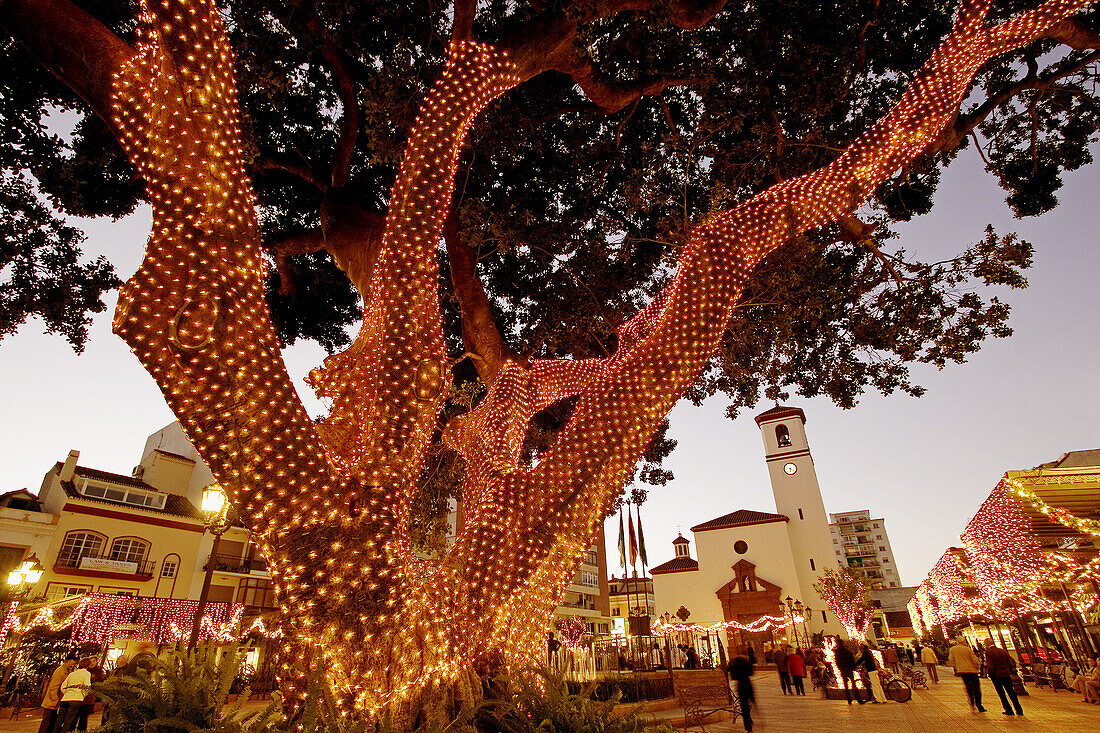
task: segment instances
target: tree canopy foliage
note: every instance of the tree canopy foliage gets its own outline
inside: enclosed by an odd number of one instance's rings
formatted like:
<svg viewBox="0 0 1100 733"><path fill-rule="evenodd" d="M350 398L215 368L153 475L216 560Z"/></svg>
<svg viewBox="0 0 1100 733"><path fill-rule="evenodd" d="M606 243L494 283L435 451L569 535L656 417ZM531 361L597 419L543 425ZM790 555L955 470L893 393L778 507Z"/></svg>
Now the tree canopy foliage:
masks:
<svg viewBox="0 0 1100 733"><path fill-rule="evenodd" d="M895 0L737 2L674 0L645 3L487 1L479 6L473 36L527 54L545 54L547 69L498 101L475 123L459 169L452 226L439 255L449 262L441 286L452 350L475 354L458 379L490 381L501 352L531 357L602 356L615 351L617 329L667 283L687 230L709 213L731 207L778 181L821 167L885 112L949 29L956 2ZM722 348L688 396L698 401L719 392L729 396L731 415L763 398L824 394L847 408L867 389L921 394L909 366L964 361L988 336L1008 336L1008 307L990 286L1025 287L1032 246L992 230L978 243L959 242L959 257L931 264L897 247L893 226L929 210L942 169L964 148L976 147L1018 216L1039 215L1055 207L1063 173L1089 163L1100 120L1095 89L1100 11L1094 9L1059 24L1051 36L988 63L959 117L919 159L880 189L857 218L800 237L762 264L732 318ZM222 4L238 65L246 144L271 261L269 304L284 344L311 338L330 351L348 345L347 327L359 319L358 296L331 256L354 242L377 239L408 129L445 56L453 10L440 3L231 0ZM34 314L81 348L89 313L102 309L102 293L119 283L102 257L79 261L80 234L62 222L61 215L123 217L141 202L143 187L88 95L50 75L50 57L19 29L19 6L61 6L53 2L7 3L0 19L17 37L0 40L0 163L4 208L15 213L0 243L0 337ZM133 39L134 7L129 1L75 2L127 42ZM54 133L48 119L60 110L76 116L71 136ZM998 2L993 15L1006 16L1034 2Z"/></svg>

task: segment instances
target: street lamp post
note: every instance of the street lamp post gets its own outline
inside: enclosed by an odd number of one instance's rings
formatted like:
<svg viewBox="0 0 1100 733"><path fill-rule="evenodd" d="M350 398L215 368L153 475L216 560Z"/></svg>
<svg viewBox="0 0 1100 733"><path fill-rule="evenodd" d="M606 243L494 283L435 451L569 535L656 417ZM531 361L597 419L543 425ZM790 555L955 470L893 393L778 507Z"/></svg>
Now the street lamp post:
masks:
<svg viewBox="0 0 1100 733"><path fill-rule="evenodd" d="M811 639L807 625L807 620L812 612L812 609L808 606L804 606L800 601L796 601L795 606L795 611L800 616L803 629L804 645L808 648L811 644Z"/></svg>
<svg viewBox="0 0 1100 733"><path fill-rule="evenodd" d="M794 613L794 600L789 594L784 600L787 607L790 623L791 635L794 639L796 647L799 645L798 633Z"/></svg>
<svg viewBox="0 0 1100 733"><path fill-rule="evenodd" d="M14 590L15 598L15 604L9 611L13 616L18 614L18 607L32 587L40 581L44 570L34 553L24 560L19 567L11 571L7 578L7 583ZM21 634L12 653L11 662L6 666L0 686L6 685L13 671L22 639Z"/></svg>
<svg viewBox="0 0 1100 733"><path fill-rule="evenodd" d="M201 508L206 528L213 534L214 538L191 631L188 648L193 649L197 644L202 620L206 605L221 537L231 524L229 517L229 505L224 492L218 484L211 484L202 490Z"/></svg>

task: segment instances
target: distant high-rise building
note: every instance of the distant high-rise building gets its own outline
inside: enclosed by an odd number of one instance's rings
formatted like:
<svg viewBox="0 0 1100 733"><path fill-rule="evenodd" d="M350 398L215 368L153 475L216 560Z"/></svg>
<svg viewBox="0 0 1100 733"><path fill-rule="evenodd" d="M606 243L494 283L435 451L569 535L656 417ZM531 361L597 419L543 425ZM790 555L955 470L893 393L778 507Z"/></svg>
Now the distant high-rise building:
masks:
<svg viewBox="0 0 1100 733"><path fill-rule="evenodd" d="M872 589L901 588L902 584L883 519L871 517L869 510L840 513L830 513L830 528L836 559L841 566L859 567L865 572Z"/></svg>

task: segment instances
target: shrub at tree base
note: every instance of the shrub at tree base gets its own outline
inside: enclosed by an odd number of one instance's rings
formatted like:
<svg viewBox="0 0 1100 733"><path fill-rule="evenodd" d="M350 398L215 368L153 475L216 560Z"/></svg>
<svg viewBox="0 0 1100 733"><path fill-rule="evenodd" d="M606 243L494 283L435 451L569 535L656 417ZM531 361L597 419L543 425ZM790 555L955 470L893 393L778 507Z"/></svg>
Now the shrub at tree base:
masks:
<svg viewBox="0 0 1100 733"><path fill-rule="evenodd" d="M249 696L246 689L235 704L226 704L241 664L241 646L222 647L203 645L186 652L170 651L157 658L147 654L130 661L121 673L93 686L93 691L105 702L104 722L97 730L103 733L177 733L181 731L213 731L221 733L262 733L275 730L283 719L280 700L276 697L264 709L245 715L241 706Z"/></svg>
<svg viewBox="0 0 1100 733"><path fill-rule="evenodd" d="M190 652L170 651L158 658L148 655L131 661L121 673L92 688L105 701L106 711L98 733L167 733L208 731L212 733L282 733L291 730L309 733L397 733L403 729L395 728L388 718L375 723L339 717L320 679L315 679L297 718L286 720L278 694L263 709L246 714L241 707L249 695L246 688L235 703L227 703L242 661L241 647L203 645ZM524 678L493 680L495 696L450 722L428 724L419 731L481 731L488 733L632 733L636 731L671 732L669 727L644 724L638 710L615 712L622 694L605 684L592 683L578 690L555 674L540 669Z"/></svg>

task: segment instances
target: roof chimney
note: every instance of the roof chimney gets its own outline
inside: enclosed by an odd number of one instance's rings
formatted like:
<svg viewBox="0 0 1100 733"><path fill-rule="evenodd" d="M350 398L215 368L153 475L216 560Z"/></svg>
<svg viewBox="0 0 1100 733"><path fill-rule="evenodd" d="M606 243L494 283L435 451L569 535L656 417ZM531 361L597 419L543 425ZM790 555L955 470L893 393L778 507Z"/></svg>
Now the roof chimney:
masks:
<svg viewBox="0 0 1100 733"><path fill-rule="evenodd" d="M75 450L71 450L68 455L62 467L59 475L59 479L64 482L72 481L79 456L79 451Z"/></svg>

